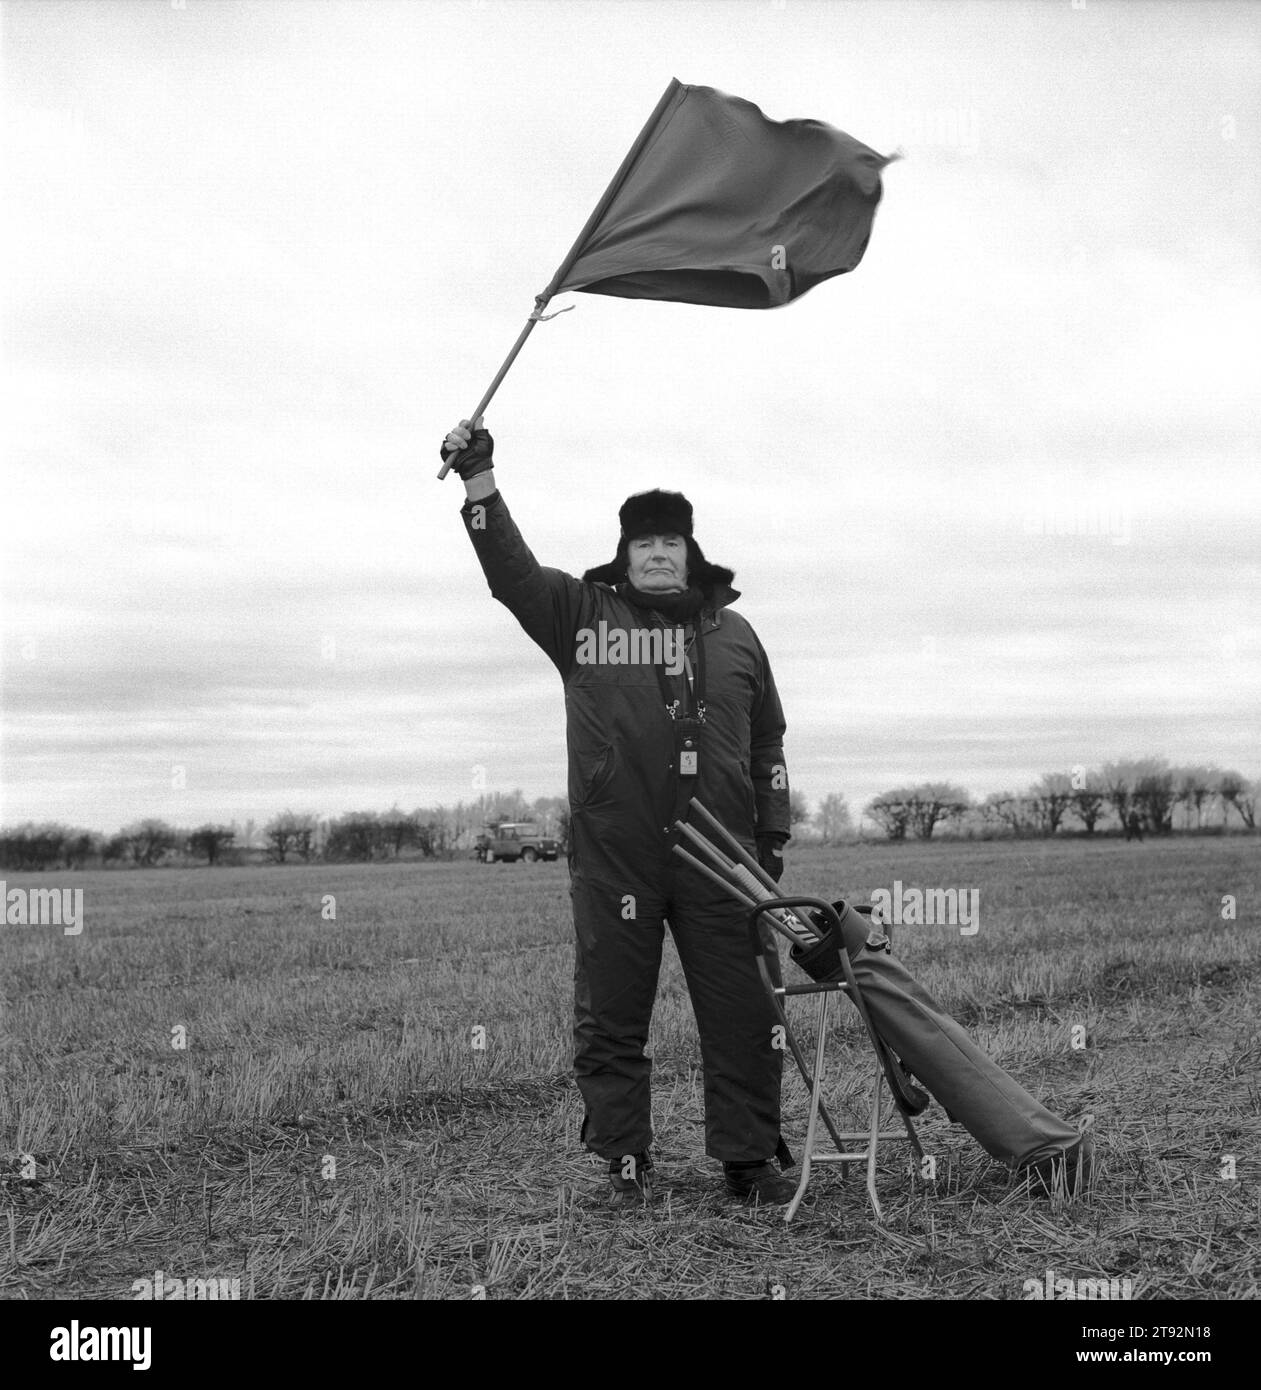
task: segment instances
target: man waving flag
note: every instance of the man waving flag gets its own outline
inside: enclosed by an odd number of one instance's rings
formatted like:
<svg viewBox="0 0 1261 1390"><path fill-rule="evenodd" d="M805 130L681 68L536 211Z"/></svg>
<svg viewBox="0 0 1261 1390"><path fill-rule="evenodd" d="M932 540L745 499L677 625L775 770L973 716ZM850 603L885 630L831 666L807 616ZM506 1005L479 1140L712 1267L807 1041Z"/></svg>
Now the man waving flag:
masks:
<svg viewBox="0 0 1261 1390"><path fill-rule="evenodd" d="M786 305L823 281L856 268L866 250L881 192L881 171L895 156L882 156L838 129L811 119L772 121L750 101L673 79L547 288L536 297L535 308L500 370L469 419L479 419L535 324L553 295L567 291L725 307L763 309Z"/></svg>

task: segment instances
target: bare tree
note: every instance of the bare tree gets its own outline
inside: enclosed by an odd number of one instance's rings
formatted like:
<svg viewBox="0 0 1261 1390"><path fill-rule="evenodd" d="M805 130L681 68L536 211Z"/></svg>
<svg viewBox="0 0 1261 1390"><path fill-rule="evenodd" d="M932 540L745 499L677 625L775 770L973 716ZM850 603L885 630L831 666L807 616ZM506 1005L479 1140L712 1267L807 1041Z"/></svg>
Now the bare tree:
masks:
<svg viewBox="0 0 1261 1390"><path fill-rule="evenodd" d="M970 804L970 798L966 789L944 782L930 782L916 785L905 794L909 810L909 822L917 837L924 840L931 838L938 824L947 823L962 816Z"/></svg>
<svg viewBox="0 0 1261 1390"><path fill-rule="evenodd" d="M311 813L297 815L293 842L295 851L304 862L309 862L319 850L317 842L321 822L318 816Z"/></svg>
<svg viewBox="0 0 1261 1390"><path fill-rule="evenodd" d="M282 864L286 862L293 848L294 833L290 823L292 819L291 813L286 811L274 817L263 827L267 850L267 857L274 863Z"/></svg>
<svg viewBox="0 0 1261 1390"><path fill-rule="evenodd" d="M63 858L66 842L74 833L68 827L55 823L27 823L0 831L0 867L18 870L40 870L53 866Z"/></svg>
<svg viewBox="0 0 1261 1390"><path fill-rule="evenodd" d="M325 850L325 858L368 862L388 852L389 841L384 831L382 818L373 812L347 813L331 822Z"/></svg>
<svg viewBox="0 0 1261 1390"><path fill-rule="evenodd" d="M420 844L426 855L448 858L454 854L462 837L468 829L473 812L463 801L449 807L443 804L425 808L419 808L414 813L419 828Z"/></svg>
<svg viewBox="0 0 1261 1390"><path fill-rule="evenodd" d="M530 806L530 817L539 828L541 835L556 838L560 815L568 809L567 798L560 796L538 797Z"/></svg>
<svg viewBox="0 0 1261 1390"><path fill-rule="evenodd" d="M444 852L445 846L446 829L444 821L445 808L439 807L418 807L411 813L416 829L416 843L425 857L432 857Z"/></svg>
<svg viewBox="0 0 1261 1390"><path fill-rule="evenodd" d="M1164 759L1147 759L1137 766L1132 795L1132 801L1153 833L1166 834L1172 832L1172 817L1176 796L1173 773Z"/></svg>
<svg viewBox="0 0 1261 1390"><path fill-rule="evenodd" d="M404 813L396 806L379 818L379 827L380 837L383 848L398 858L403 848L420 845L420 826L415 814Z"/></svg>
<svg viewBox="0 0 1261 1390"><path fill-rule="evenodd" d="M461 847L462 842L476 821L477 809L461 800L451 808L448 819L447 852L453 852Z"/></svg>
<svg viewBox="0 0 1261 1390"><path fill-rule="evenodd" d="M852 831L852 817L845 795L838 793L830 793L820 801L819 806L814 818L814 823L824 844L833 844Z"/></svg>
<svg viewBox="0 0 1261 1390"><path fill-rule="evenodd" d="M980 808L983 816L987 821L1004 826L1010 830L1014 836L1020 837L1035 831L1038 826L1038 815L1029 798L1009 791L988 794Z"/></svg>
<svg viewBox="0 0 1261 1390"><path fill-rule="evenodd" d="M1136 779L1133 764L1128 762L1109 762L1102 767L1100 775L1105 794L1122 825L1126 824L1131 807L1132 790Z"/></svg>
<svg viewBox="0 0 1261 1390"><path fill-rule="evenodd" d="M885 793L874 799L866 806L865 811L885 832L887 837L892 840L905 840L911 816L911 809L908 803L906 789L896 789Z"/></svg>
<svg viewBox="0 0 1261 1390"><path fill-rule="evenodd" d="M1084 779L1084 785L1073 789L1071 812L1083 823L1087 836L1094 833L1097 822L1101 819L1107 799L1107 794L1099 772L1089 772Z"/></svg>
<svg viewBox="0 0 1261 1390"><path fill-rule="evenodd" d="M1258 793L1258 784L1250 782L1234 769L1221 772L1217 782L1217 792L1222 801L1224 809L1224 817L1228 819L1227 810L1233 806L1247 829L1256 829L1256 808Z"/></svg>
<svg viewBox="0 0 1261 1390"><path fill-rule="evenodd" d="M218 861L223 851L231 847L236 837L236 831L229 826L208 823L191 832L187 841L189 853L207 858L208 866L214 866Z"/></svg>
<svg viewBox="0 0 1261 1390"><path fill-rule="evenodd" d="M74 830L69 832L62 846L62 856L63 864L66 869L82 869L88 858L101 854L105 838L97 833L85 830Z"/></svg>
<svg viewBox="0 0 1261 1390"><path fill-rule="evenodd" d="M1212 766L1192 764L1174 770L1175 796L1185 808L1185 825L1190 828L1191 816L1194 812L1196 830L1202 828L1204 805L1214 797L1219 771Z"/></svg>
<svg viewBox="0 0 1261 1390"><path fill-rule="evenodd" d="M264 827L264 835L268 859L275 863L285 863L291 855L302 858L306 862L310 860L314 851L314 841L319 819L311 813L295 813L287 809L268 822Z"/></svg>
<svg viewBox="0 0 1261 1390"><path fill-rule="evenodd" d="M473 807L473 816L477 826L495 827L507 822L529 821L531 811L520 788L511 793L493 792L482 793Z"/></svg>
<svg viewBox="0 0 1261 1390"><path fill-rule="evenodd" d="M124 828L121 832L127 839L133 863L138 867L151 867L155 865L181 842L181 837L174 827L159 819L147 818Z"/></svg>
<svg viewBox="0 0 1261 1390"><path fill-rule="evenodd" d="M1029 800L1040 822L1043 833L1049 837L1056 833L1065 814L1073 803L1075 795L1070 775L1061 773L1046 773L1030 789Z"/></svg>
<svg viewBox="0 0 1261 1390"><path fill-rule="evenodd" d="M130 845L127 836L120 832L106 838L101 851L102 865L108 864L117 860L125 860L130 854Z"/></svg>
<svg viewBox="0 0 1261 1390"><path fill-rule="evenodd" d="M263 839L267 846L267 858L281 866L292 855L306 863L316 851L316 835L321 818L310 812L294 812L290 810L284 810L277 816L272 816L263 829Z"/></svg>

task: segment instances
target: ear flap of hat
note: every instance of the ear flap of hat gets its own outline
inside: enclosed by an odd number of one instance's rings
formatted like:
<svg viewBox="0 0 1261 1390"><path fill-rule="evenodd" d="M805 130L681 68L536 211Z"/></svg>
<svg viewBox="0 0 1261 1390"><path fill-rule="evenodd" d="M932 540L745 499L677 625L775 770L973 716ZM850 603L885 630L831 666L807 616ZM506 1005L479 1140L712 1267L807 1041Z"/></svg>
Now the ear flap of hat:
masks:
<svg viewBox="0 0 1261 1390"><path fill-rule="evenodd" d="M628 541L623 538L619 542L614 560L604 565L585 571L582 576L584 582L604 583L614 587L628 579Z"/></svg>
<svg viewBox="0 0 1261 1390"><path fill-rule="evenodd" d="M582 576L583 582L603 583L613 587L627 580L627 573L625 563L619 564L615 561L585 571Z"/></svg>
<svg viewBox="0 0 1261 1390"><path fill-rule="evenodd" d="M722 585L731 586L734 579L734 572L728 568L708 562L696 541L689 536L687 543L688 551L689 581L698 585L706 591Z"/></svg>

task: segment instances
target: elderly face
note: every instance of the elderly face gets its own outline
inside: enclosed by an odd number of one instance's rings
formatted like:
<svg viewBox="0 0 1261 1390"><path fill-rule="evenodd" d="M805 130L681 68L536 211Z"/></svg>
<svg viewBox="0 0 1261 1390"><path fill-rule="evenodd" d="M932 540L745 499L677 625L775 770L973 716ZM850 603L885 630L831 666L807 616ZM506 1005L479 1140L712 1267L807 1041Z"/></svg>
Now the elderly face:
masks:
<svg viewBox="0 0 1261 1390"><path fill-rule="evenodd" d="M678 534L665 534L634 538L628 545L628 579L637 590L652 593L684 592L687 587L688 575L686 539Z"/></svg>

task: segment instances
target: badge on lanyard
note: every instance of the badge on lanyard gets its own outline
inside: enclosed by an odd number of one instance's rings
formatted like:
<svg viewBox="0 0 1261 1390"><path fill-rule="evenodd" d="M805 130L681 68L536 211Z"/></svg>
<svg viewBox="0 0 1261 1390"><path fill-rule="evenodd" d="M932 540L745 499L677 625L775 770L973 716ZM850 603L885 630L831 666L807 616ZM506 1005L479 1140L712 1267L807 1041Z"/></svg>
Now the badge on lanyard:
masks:
<svg viewBox="0 0 1261 1390"><path fill-rule="evenodd" d="M666 708L673 724L677 770L680 777L694 778L699 776L699 764L701 733L706 721L703 648L699 644L699 630L697 636L697 668L695 675L685 649L684 660L693 713L687 714L682 713L682 702L677 699L670 701L663 671L657 667L658 676L666 702Z"/></svg>
<svg viewBox="0 0 1261 1390"><path fill-rule="evenodd" d="M699 721L691 717L679 717L675 724L675 737L678 771L681 777L696 777L699 773L700 732L702 726Z"/></svg>

